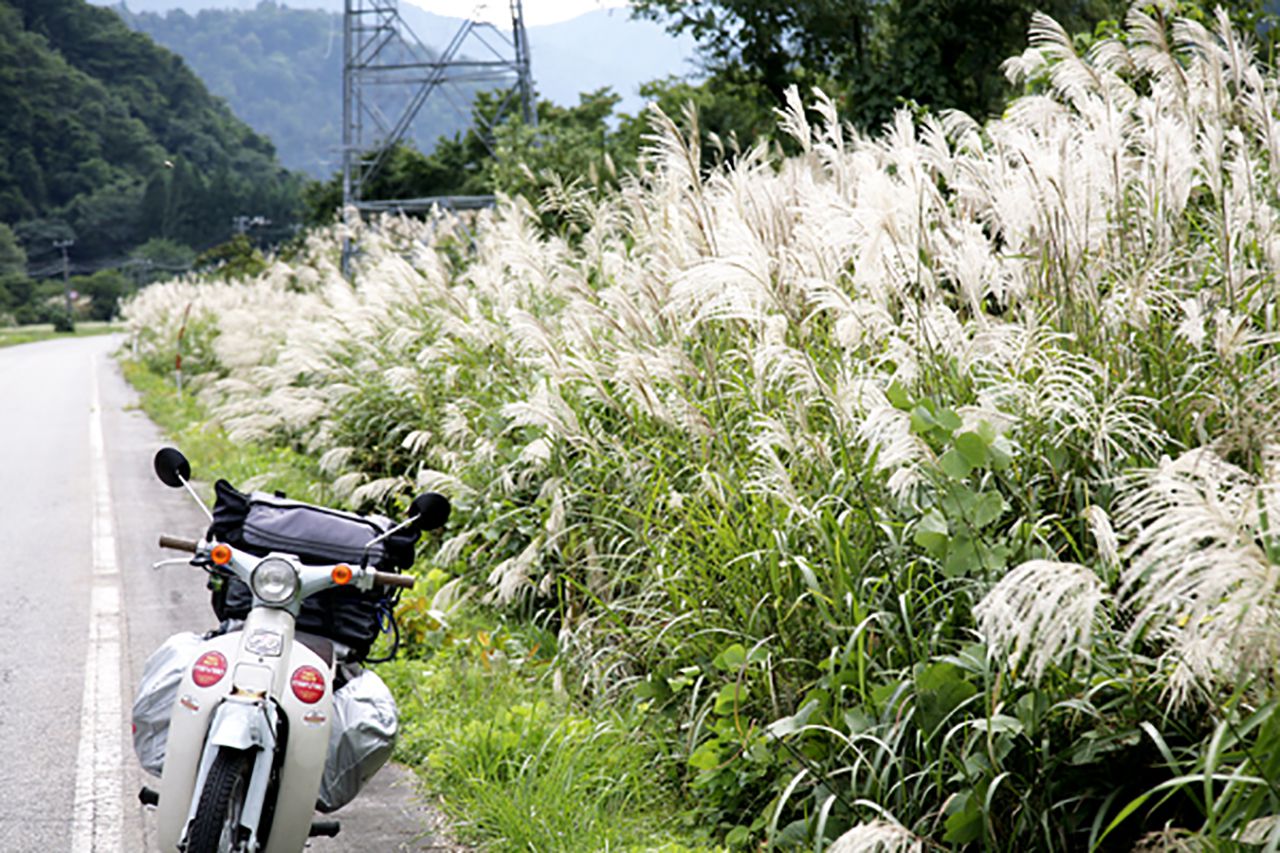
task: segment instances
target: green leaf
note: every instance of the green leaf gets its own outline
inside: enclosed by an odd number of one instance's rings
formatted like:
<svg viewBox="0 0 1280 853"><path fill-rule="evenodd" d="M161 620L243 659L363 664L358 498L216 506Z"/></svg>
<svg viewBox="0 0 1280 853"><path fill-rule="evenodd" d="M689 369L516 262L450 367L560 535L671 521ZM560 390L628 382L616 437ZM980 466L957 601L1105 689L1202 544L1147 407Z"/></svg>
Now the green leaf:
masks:
<svg viewBox="0 0 1280 853"><path fill-rule="evenodd" d="M968 477L973 467L959 451L953 448L945 452L940 460L940 466L945 474L955 480L962 480Z"/></svg>
<svg viewBox="0 0 1280 853"><path fill-rule="evenodd" d="M781 738L794 733L802 729L819 705L818 700L811 700L803 705L794 715L781 718L775 721L766 728L766 732L774 738Z"/></svg>
<svg viewBox="0 0 1280 853"><path fill-rule="evenodd" d="M899 681L896 681L876 686L870 691L871 698L877 709L882 713L887 707L889 702L893 700L895 695L902 689L904 682Z"/></svg>
<svg viewBox="0 0 1280 853"><path fill-rule="evenodd" d="M978 435L983 441L985 445L990 446L997 440L999 434L995 427L988 421L983 420L978 423L977 431Z"/></svg>
<svg viewBox="0 0 1280 853"><path fill-rule="evenodd" d="M974 569L980 566L977 549L974 542L966 536L958 536L950 542L945 560L942 567L943 574L949 578L955 578L971 575Z"/></svg>
<svg viewBox="0 0 1280 853"><path fill-rule="evenodd" d="M725 844L730 847L741 847L746 846L750 839L751 835L751 831L749 827L741 825L737 825L725 835Z"/></svg>
<svg viewBox="0 0 1280 853"><path fill-rule="evenodd" d="M853 734L869 730L876 724L875 718L858 708L846 710L842 717L848 731ZM892 695L892 691L884 696L880 703L887 702ZM877 689L882 691L883 687ZM877 698L873 695L873 700Z"/></svg>
<svg viewBox="0 0 1280 853"><path fill-rule="evenodd" d="M717 695L714 707L716 713L723 714L732 712L746 697L748 692L747 685L734 682L723 686Z"/></svg>
<svg viewBox="0 0 1280 853"><path fill-rule="evenodd" d="M992 735L1003 734L1011 734L1015 736L1023 734L1024 730L1022 722L1016 718L1008 715L997 714L987 718L982 718L969 721L968 726Z"/></svg>
<svg viewBox="0 0 1280 853"><path fill-rule="evenodd" d="M924 435L930 432L937 424L937 422L930 411L922 404L915 407L911 412L911 431L915 434L920 435Z"/></svg>
<svg viewBox="0 0 1280 853"><path fill-rule="evenodd" d="M722 670L728 671L741 668L746 663L746 649L741 643L734 643L722 650L713 661L713 665Z"/></svg>
<svg viewBox="0 0 1280 853"><path fill-rule="evenodd" d="M963 421L954 410L947 408L943 408L936 414L936 419L938 426L948 434L952 434L963 426Z"/></svg>
<svg viewBox="0 0 1280 853"><path fill-rule="evenodd" d="M990 444L988 449L989 457L989 467L996 471L1002 471L1008 468L1011 463L1013 452L1012 446L1004 436L1000 436Z"/></svg>
<svg viewBox="0 0 1280 853"><path fill-rule="evenodd" d="M980 838L982 834L982 815L977 800L972 791L968 791L951 802L954 809L945 822L946 829L943 840L951 844L962 845L970 843Z"/></svg>
<svg viewBox="0 0 1280 853"><path fill-rule="evenodd" d="M1008 508L1007 504L999 492L991 491L982 493L973 508L973 525L980 529L986 527L1000 518Z"/></svg>
<svg viewBox="0 0 1280 853"><path fill-rule="evenodd" d="M956 435L955 440L955 447L972 467L980 467L986 465L988 454L988 444L978 433L967 431Z"/></svg>
<svg viewBox="0 0 1280 853"><path fill-rule="evenodd" d="M889 386L886 392L886 396L892 406L902 411L906 411L910 410L912 404L910 394L901 384L894 380Z"/></svg>
<svg viewBox="0 0 1280 853"><path fill-rule="evenodd" d="M672 698L673 692L668 682L660 674L650 674L646 680L637 683L634 689L634 694L639 700L652 699L662 703Z"/></svg>
<svg viewBox="0 0 1280 853"><path fill-rule="evenodd" d="M916 677L916 721L923 731L931 733L960 705L978 692L976 687L965 679L963 670L951 663L934 663L923 669Z"/></svg>
<svg viewBox="0 0 1280 853"><path fill-rule="evenodd" d="M720 740L713 738L700 745L690 756L688 760L689 765L698 770L711 771L720 765Z"/></svg>
<svg viewBox="0 0 1280 853"><path fill-rule="evenodd" d="M936 510L931 510L921 518L917 525L913 538L914 543L923 548L934 557L939 557L945 552L950 535L950 531L946 518Z"/></svg>
<svg viewBox="0 0 1280 853"><path fill-rule="evenodd" d="M775 849L797 849L807 841L810 828L807 820L801 818L793 821L783 828L772 841Z"/></svg>

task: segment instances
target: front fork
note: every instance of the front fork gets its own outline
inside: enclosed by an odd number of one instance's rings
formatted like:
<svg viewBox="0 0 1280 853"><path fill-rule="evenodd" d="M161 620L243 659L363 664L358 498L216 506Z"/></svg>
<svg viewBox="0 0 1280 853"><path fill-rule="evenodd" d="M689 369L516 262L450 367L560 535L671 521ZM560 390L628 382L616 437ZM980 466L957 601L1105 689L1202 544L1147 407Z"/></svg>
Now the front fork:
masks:
<svg viewBox="0 0 1280 853"><path fill-rule="evenodd" d="M240 825L250 833L246 853L256 853L260 847L259 830L278 741L278 713L273 703L264 698L249 699L233 694L225 699L214 712L199 767L185 826L189 828L195 817L210 769L220 750L253 751L253 766L240 817ZM186 830L183 831L182 846L186 845Z"/></svg>

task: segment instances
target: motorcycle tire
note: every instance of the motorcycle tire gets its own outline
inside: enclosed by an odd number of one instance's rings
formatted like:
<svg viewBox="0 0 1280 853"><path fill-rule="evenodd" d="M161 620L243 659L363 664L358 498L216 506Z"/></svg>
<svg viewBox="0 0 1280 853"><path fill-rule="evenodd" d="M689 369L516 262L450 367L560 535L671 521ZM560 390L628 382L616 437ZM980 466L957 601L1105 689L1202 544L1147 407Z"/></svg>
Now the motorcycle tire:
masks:
<svg viewBox="0 0 1280 853"><path fill-rule="evenodd" d="M241 812L248 783L251 766L249 752L224 748L219 750L211 766L199 799L198 807L189 832L186 853L236 853L243 849L244 842L239 825Z"/></svg>

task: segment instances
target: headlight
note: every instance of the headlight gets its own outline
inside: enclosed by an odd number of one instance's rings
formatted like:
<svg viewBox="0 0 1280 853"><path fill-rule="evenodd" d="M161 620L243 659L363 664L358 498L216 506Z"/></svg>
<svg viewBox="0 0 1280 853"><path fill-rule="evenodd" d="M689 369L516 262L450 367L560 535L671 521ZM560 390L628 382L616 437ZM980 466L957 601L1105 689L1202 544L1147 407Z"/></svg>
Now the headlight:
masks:
<svg viewBox="0 0 1280 853"><path fill-rule="evenodd" d="M259 563L251 574L251 587L257 597L270 604L279 604L291 600L298 590L299 580L296 570L290 562L279 558L268 558Z"/></svg>

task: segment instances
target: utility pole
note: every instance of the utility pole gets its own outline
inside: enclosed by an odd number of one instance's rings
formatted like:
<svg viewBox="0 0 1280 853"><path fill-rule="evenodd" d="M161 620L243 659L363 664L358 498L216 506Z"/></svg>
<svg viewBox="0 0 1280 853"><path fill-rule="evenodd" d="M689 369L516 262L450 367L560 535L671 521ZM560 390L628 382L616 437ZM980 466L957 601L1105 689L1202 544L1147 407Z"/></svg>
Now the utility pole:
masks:
<svg viewBox="0 0 1280 853"><path fill-rule="evenodd" d="M60 249L62 253L65 307L68 326L74 327L72 298L69 283L69 264L68 249L75 244L73 239L56 240L53 244L55 249Z"/></svg>

